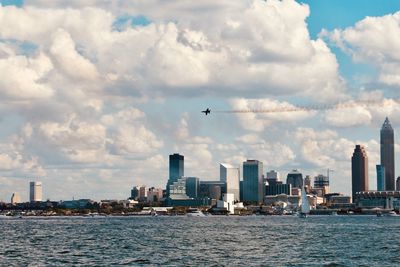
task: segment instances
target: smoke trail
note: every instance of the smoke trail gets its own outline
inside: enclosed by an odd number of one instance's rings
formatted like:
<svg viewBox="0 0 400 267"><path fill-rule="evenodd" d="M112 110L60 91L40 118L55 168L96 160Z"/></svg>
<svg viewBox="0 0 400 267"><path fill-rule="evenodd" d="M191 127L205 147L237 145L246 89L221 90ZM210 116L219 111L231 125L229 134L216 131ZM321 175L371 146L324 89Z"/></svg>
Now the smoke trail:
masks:
<svg viewBox="0 0 400 267"><path fill-rule="evenodd" d="M343 103L314 105L299 106L281 107L270 108L262 109L243 109L225 110L221 110L211 111L214 113L274 113L295 112L299 112L303 111L305 112L318 111L331 110L352 108L362 106L368 107L371 106L385 106L388 104L383 102L385 100L369 100L365 101L355 101ZM390 99L399 104L400 99Z"/></svg>

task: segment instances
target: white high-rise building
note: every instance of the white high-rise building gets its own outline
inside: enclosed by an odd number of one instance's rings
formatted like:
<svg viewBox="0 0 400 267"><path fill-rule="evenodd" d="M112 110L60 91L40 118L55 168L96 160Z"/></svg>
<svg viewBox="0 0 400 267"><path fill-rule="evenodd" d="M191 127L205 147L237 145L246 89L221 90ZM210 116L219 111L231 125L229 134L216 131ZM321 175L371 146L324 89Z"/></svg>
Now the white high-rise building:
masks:
<svg viewBox="0 0 400 267"><path fill-rule="evenodd" d="M21 203L21 199L19 194L16 192L14 192L11 197L11 204L16 204Z"/></svg>
<svg viewBox="0 0 400 267"><path fill-rule="evenodd" d="M240 198L240 172L239 168L226 163L221 163L220 166L220 181L226 183L226 193L229 194L233 194L234 196L234 200L239 202Z"/></svg>
<svg viewBox="0 0 400 267"><path fill-rule="evenodd" d="M42 201L42 183L40 182L30 182L30 202L38 202Z"/></svg>

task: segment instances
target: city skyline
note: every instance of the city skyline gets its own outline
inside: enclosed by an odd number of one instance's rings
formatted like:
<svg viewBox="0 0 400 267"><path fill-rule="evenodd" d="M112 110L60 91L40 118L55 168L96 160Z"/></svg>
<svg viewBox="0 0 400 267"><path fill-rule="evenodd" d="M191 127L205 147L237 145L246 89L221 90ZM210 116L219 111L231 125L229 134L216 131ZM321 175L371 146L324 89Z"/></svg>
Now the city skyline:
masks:
<svg viewBox="0 0 400 267"><path fill-rule="evenodd" d="M330 190L351 194L351 172L350 157L356 144L365 145L369 159L369 187L376 188L376 165L380 164L380 127L387 116L396 132L400 125L398 95L400 79L395 71L400 63L395 46L400 29L399 14L400 5L394 1L327 1L322 4L316 0L293 1L260 0L242 1L141 1L118 1L112 5L107 1L74 1L0 0L0 92L2 99L0 110L0 200L9 201L13 192L18 192L23 202L29 199L27 183L36 178L43 182L45 199L91 198L96 199L122 199L129 195L130 186L144 184L165 188L168 177L168 155L175 152L185 155L185 175L211 181L220 179L220 162L238 166L249 158L263 162L265 170L278 170L283 178L294 168L313 177L325 173L328 168L334 170L330 178ZM243 114L213 113L218 110L278 108L289 108L293 106L328 105L341 102L352 108L267 114ZM359 103L370 101L383 103L374 106L351 105L352 101ZM394 154L400 153L400 138L394 135ZM395 157L395 180L400 172L399 157ZM210 108L212 112L206 117L200 111ZM390 28L394 34L389 35L379 29Z"/></svg>

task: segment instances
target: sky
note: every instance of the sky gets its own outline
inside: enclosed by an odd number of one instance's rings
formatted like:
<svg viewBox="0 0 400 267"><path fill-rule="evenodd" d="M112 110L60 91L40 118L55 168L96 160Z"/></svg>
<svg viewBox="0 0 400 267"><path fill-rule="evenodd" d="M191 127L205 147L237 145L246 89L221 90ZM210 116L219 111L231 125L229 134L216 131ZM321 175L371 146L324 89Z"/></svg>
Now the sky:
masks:
<svg viewBox="0 0 400 267"><path fill-rule="evenodd" d="M328 168L334 170L331 174L331 191L349 194L351 190L351 157L355 144L365 145L369 160L369 189L376 189L375 165L379 163L379 130L387 115L395 130L395 140L398 145L399 114L400 61L400 2L385 0L334 0L288 0L188 1L137 0L123 1L0 0L0 136L0 200L8 201L14 191L27 201L29 181L42 181L44 198L54 200L78 198L107 199L126 199L133 185L165 187L168 175L168 154L179 153L185 155L185 176L198 176L203 180L219 180L219 163L225 162L239 167L247 159L258 159L264 163L264 171L277 170L285 182L287 172L297 168L305 175L325 174ZM323 111L257 114L253 113L237 114L212 113L206 117L200 110L263 109L290 107L297 105L348 103L368 100L380 101L381 105L365 106ZM400 165L397 157L395 174L399 175ZM396 144L396 156L400 150Z"/></svg>

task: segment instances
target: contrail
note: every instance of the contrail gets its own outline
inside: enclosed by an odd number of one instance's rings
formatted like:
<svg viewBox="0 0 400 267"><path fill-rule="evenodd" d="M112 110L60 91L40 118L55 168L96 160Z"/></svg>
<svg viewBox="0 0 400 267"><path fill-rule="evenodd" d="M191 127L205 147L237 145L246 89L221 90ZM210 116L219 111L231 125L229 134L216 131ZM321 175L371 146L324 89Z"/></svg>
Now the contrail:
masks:
<svg viewBox="0 0 400 267"><path fill-rule="evenodd" d="M303 111L307 112L314 111L331 110L351 108L362 106L386 106L389 104L384 102L384 100L378 100L380 101L372 100L368 100L366 101L355 101L343 103L329 104L324 104L318 105L318 104L302 106L278 107L273 108L251 109L244 109L222 110L213 110L212 113L273 113L294 112L299 112ZM390 99L399 104L400 99Z"/></svg>

